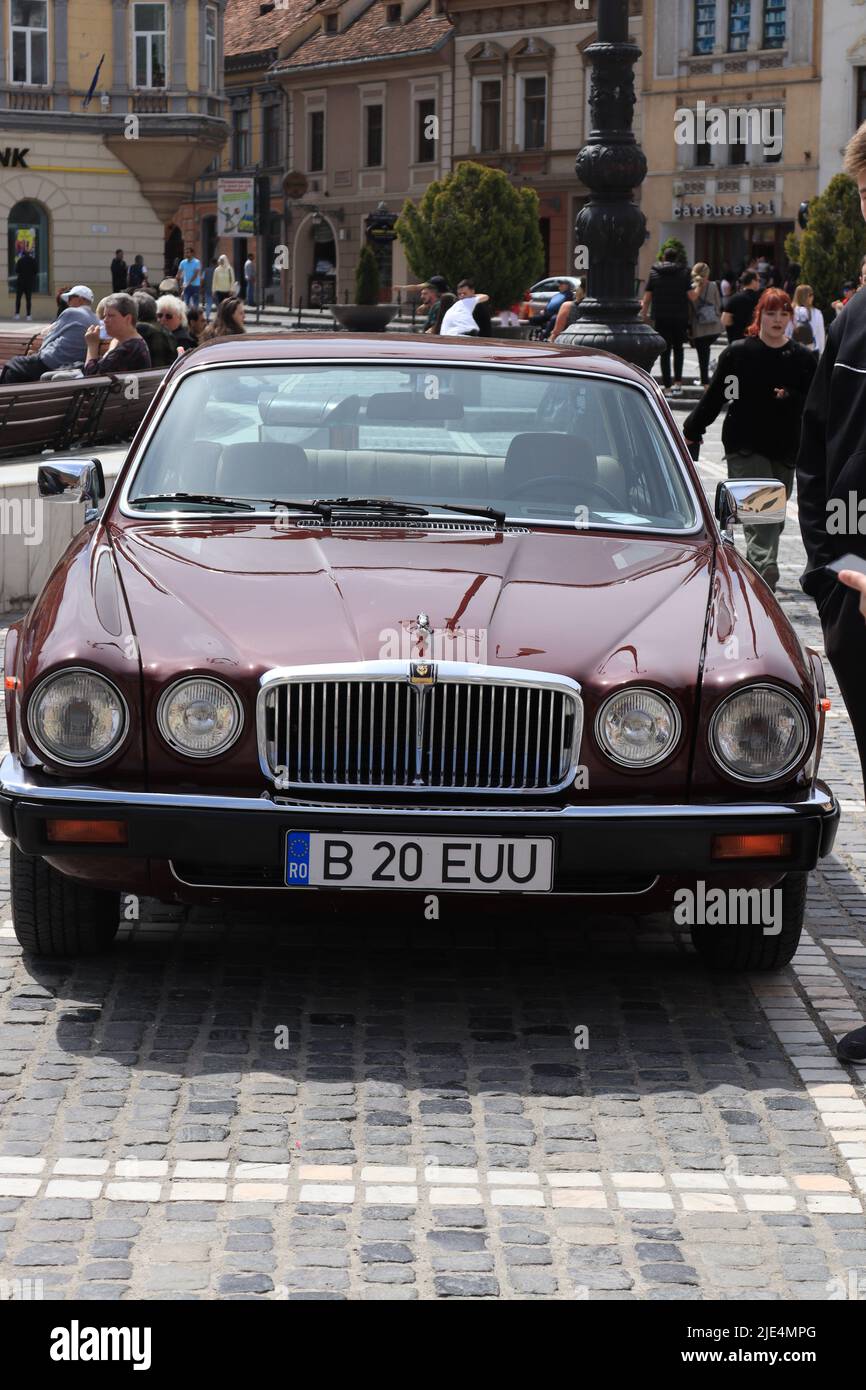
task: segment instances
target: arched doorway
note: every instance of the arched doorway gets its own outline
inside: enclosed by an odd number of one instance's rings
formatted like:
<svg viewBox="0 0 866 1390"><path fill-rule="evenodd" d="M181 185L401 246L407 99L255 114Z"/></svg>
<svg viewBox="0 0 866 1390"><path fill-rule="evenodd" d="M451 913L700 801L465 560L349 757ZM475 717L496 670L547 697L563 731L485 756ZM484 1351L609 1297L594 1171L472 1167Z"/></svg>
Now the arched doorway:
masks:
<svg viewBox="0 0 866 1390"><path fill-rule="evenodd" d="M330 221L320 213L309 214L300 224L295 237L292 261L293 271L293 303L301 296L305 307L317 307L336 302L337 247L335 230Z"/></svg>
<svg viewBox="0 0 866 1390"><path fill-rule="evenodd" d="M37 294L49 294L49 270L50 264L49 249L48 212L42 205L34 201L24 200L15 204L9 212L7 223L8 261L8 274L10 282L10 291L14 286L14 269L17 258L26 249L35 255L38 265L38 277L35 288Z"/></svg>
<svg viewBox="0 0 866 1390"><path fill-rule="evenodd" d="M172 224L164 243L164 276L169 277L174 275L176 266L184 254L184 243L181 229L176 225Z"/></svg>

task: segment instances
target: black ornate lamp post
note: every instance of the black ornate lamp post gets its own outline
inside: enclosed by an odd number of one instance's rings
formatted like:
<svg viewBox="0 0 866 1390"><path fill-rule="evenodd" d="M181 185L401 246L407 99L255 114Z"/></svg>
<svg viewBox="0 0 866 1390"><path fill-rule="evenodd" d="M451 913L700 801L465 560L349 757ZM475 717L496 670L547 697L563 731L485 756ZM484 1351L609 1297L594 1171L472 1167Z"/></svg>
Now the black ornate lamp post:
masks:
<svg viewBox="0 0 866 1390"><path fill-rule="evenodd" d="M638 319L640 304L633 296L637 257L646 237L646 218L632 199L633 190L643 182L647 172L646 160L632 130L635 99L634 66L642 51L628 39L629 0L598 0L598 37L585 51L592 61L590 100L591 128L587 142L578 154L575 167L579 178L591 191L590 201L579 212L575 223L576 245L586 247L587 295L574 311L574 319L556 341L561 344L607 350L649 370L665 344L652 327Z"/></svg>

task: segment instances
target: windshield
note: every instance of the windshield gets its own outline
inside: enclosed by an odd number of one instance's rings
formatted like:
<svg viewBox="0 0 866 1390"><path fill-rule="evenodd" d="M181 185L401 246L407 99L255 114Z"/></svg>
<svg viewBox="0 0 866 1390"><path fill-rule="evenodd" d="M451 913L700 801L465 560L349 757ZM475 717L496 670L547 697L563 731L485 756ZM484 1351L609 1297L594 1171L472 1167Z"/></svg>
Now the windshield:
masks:
<svg viewBox="0 0 866 1390"><path fill-rule="evenodd" d="M652 405L637 387L587 375L487 368L376 365L365 362L210 368L182 379L147 446L129 488L128 501L148 515L166 511L211 511L230 516L231 507L214 503L219 497L263 504L320 499L389 499L434 508L449 505L495 509L514 521L637 529L692 530L699 520L681 465Z"/></svg>

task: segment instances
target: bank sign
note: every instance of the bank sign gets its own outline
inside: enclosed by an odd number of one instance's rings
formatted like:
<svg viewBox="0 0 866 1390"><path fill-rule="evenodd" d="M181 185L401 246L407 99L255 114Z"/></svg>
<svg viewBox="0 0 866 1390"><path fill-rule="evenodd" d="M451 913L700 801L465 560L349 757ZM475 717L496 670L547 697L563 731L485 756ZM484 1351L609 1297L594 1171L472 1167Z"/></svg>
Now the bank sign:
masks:
<svg viewBox="0 0 866 1390"><path fill-rule="evenodd" d="M715 204L708 201L701 204L674 204L673 214L676 219L692 219L751 218L755 216L777 216L775 200L765 202L726 204Z"/></svg>

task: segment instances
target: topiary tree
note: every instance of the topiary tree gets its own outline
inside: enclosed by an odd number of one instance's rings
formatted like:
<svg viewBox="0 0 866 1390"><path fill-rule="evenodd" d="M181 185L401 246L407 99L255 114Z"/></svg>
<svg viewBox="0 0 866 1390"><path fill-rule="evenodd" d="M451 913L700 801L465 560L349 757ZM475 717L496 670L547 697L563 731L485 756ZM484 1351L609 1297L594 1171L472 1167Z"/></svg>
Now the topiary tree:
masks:
<svg viewBox="0 0 866 1390"><path fill-rule="evenodd" d="M374 305L379 303L380 283L380 275L377 261L373 250L366 244L361 248L355 274L355 304L360 305Z"/></svg>
<svg viewBox="0 0 866 1390"><path fill-rule="evenodd" d="M660 245L657 260L662 261L665 251L669 249L676 249L678 263L684 265L688 265L688 258L685 246L677 237L670 236Z"/></svg>
<svg viewBox="0 0 866 1390"><path fill-rule="evenodd" d="M478 290L488 294L494 310L511 305L544 273L544 252L539 223L539 199L534 190L514 187L503 172L471 161L463 161L443 179L430 184L417 205L407 199L395 226L413 273L421 280L442 273L453 288L463 276L473 276Z"/></svg>
<svg viewBox="0 0 866 1390"><path fill-rule="evenodd" d="M789 259L801 265L800 281L813 289L817 305L826 309L840 294L842 283L847 280L858 281L860 265L866 252L866 224L863 220L857 186L846 174L837 174L823 192L809 202L807 228L799 235L790 232L785 241L785 250Z"/></svg>

